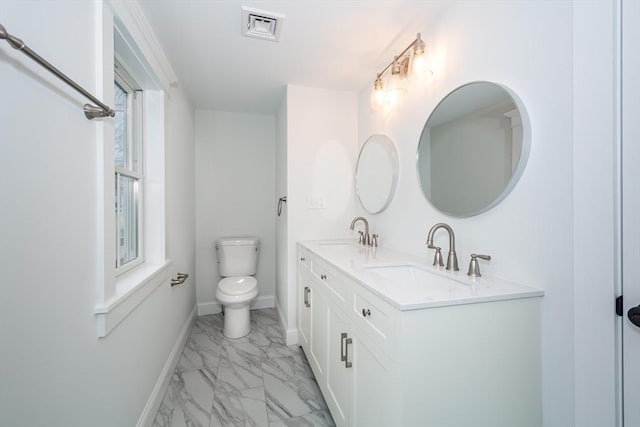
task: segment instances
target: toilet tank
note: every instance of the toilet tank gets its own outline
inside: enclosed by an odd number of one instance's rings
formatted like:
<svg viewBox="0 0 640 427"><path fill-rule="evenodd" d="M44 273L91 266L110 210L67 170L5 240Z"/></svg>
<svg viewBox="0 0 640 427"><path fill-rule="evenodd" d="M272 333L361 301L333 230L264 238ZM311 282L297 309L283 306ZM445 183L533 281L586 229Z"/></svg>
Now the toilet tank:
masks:
<svg viewBox="0 0 640 427"><path fill-rule="evenodd" d="M258 237L249 236L251 237L225 237L217 239L215 243L216 253L218 265L218 274L223 277L242 276L251 276L256 274L260 241Z"/></svg>

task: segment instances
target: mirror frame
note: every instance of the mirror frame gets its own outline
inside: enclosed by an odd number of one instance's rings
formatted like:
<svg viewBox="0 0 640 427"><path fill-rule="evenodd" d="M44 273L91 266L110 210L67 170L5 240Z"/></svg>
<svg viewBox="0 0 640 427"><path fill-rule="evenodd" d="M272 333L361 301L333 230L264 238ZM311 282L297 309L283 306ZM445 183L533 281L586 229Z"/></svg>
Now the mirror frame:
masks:
<svg viewBox="0 0 640 427"><path fill-rule="evenodd" d="M502 202L510 193L515 187L519 181L523 173L529 158L531 146L531 126L528 114L523 102L513 90L506 86L495 82L479 80L467 83L457 87L449 92L438 103L434 108L427 119L420 134L416 151L416 174L420 190L424 197L437 211L454 218L467 218L475 216L488 211ZM487 83L497 86L505 91L512 99L520 114L522 125L522 144L521 155L509 181L500 194L490 203L478 210L468 214L456 214L444 211L435 205L424 191L420 174L420 148L424 132L428 129L427 124L438 108L442 104L454 93L462 88L479 83Z"/></svg>
<svg viewBox="0 0 640 427"><path fill-rule="evenodd" d="M395 194L398 182L399 168L399 163L398 152L393 140L386 135L382 134L374 134L369 136L360 149L356 166L355 177L354 181L355 185L355 190L360 204L368 214L377 214L383 212L389 205ZM358 174L363 152L366 148L367 144L371 142L374 137L382 137L390 155L392 171L392 180L390 189L385 201L381 208L375 211L371 210L363 202L360 189L358 182Z"/></svg>

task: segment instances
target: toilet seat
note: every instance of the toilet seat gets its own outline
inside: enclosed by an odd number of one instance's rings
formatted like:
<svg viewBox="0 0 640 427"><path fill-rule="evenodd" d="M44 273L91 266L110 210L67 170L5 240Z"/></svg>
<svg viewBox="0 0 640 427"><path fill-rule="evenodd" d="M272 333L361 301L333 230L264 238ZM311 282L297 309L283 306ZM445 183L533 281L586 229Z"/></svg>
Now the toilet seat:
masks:
<svg viewBox="0 0 640 427"><path fill-rule="evenodd" d="M257 281L255 277L249 276L237 276L224 278L218 283L218 291L230 296L237 296L252 293L257 287Z"/></svg>

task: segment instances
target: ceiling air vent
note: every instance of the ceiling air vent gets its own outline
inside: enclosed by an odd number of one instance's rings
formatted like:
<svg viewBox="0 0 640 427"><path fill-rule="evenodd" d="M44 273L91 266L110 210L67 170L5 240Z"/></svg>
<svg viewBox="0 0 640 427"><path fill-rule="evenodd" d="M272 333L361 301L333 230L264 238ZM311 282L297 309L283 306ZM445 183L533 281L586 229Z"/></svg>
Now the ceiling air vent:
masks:
<svg viewBox="0 0 640 427"><path fill-rule="evenodd" d="M271 41L278 42L281 30L285 16L281 14L260 10L242 6L242 35L246 37L258 38Z"/></svg>

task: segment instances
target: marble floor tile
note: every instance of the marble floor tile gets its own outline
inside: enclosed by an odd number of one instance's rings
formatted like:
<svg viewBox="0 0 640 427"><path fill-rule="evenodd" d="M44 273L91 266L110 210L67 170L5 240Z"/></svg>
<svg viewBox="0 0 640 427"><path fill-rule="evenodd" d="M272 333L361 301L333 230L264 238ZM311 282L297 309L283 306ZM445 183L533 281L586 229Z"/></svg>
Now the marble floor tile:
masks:
<svg viewBox="0 0 640 427"><path fill-rule="evenodd" d="M222 351L222 346L220 340L216 340L209 334L193 334L188 339L182 354L179 360L176 370L183 372L200 369L205 369L215 378Z"/></svg>
<svg viewBox="0 0 640 427"><path fill-rule="evenodd" d="M319 396L319 389L314 379L304 376L306 375L298 376L291 373L299 370L293 367L287 368L284 372L279 366L263 363L264 374L263 375L267 407L270 421L276 421L293 417L297 417L311 414L313 412L324 409L324 402ZM282 359L275 359L273 360L279 361Z"/></svg>
<svg viewBox="0 0 640 427"><path fill-rule="evenodd" d="M214 315L197 316L194 322L192 329L191 334L211 334L217 339L221 340L223 336L222 333L223 319L222 314L218 314Z"/></svg>
<svg viewBox="0 0 640 427"><path fill-rule="evenodd" d="M167 391L154 422L154 427L179 427L186 426L209 427L214 395L214 382L204 370L196 370L184 372L175 372L168 387Z"/></svg>
<svg viewBox="0 0 640 427"><path fill-rule="evenodd" d="M255 427L268 427L268 423L264 393L263 387L243 390L239 393L232 393L216 391L214 400L210 427L248 426Z"/></svg>
<svg viewBox="0 0 640 427"><path fill-rule="evenodd" d="M236 345L242 343L250 343L259 348L262 352L262 357L269 358L273 358L290 356L298 352L298 346L287 346L286 344L279 324L266 324L258 323L253 325L251 333L245 337L237 340L233 340L232 344Z"/></svg>
<svg viewBox="0 0 640 427"><path fill-rule="evenodd" d="M223 345L222 355L219 367L218 376L218 380L229 385L233 389L241 390L263 386L262 369L261 364L265 357L264 352L258 347L249 342L240 342L232 343L225 341Z"/></svg>
<svg viewBox="0 0 640 427"><path fill-rule="evenodd" d="M197 317L157 414L152 427L233 427L237 426L264 427L296 426L331 427L335 425L303 353L298 346L287 346L282 331L276 309L263 309L250 311L251 334L239 339L226 339L222 333L224 318L221 314Z"/></svg>

